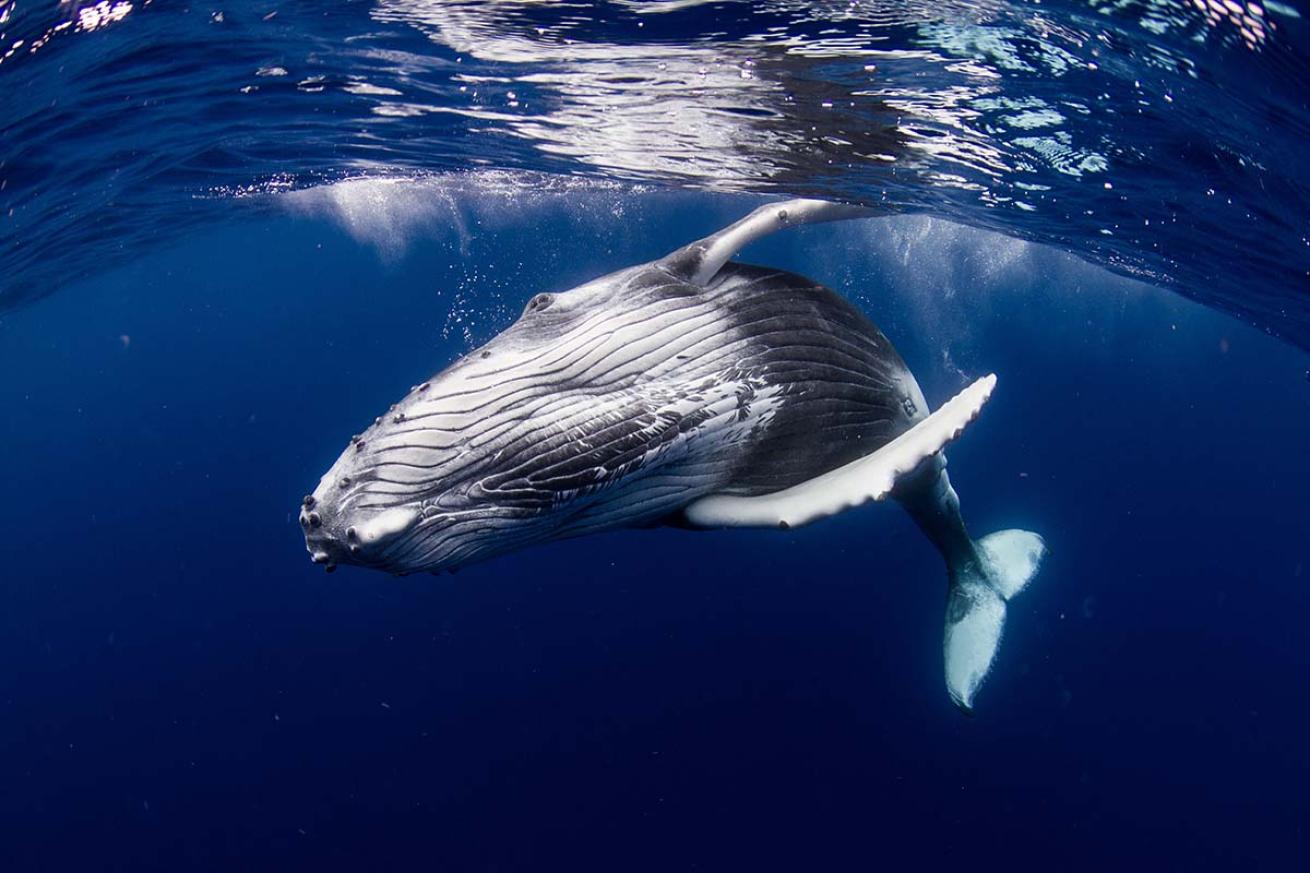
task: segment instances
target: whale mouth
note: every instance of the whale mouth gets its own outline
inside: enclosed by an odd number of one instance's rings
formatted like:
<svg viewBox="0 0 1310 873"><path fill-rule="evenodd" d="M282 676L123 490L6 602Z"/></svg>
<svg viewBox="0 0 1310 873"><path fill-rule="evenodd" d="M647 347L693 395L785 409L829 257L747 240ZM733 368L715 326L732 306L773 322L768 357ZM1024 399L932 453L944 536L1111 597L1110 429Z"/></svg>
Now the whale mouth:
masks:
<svg viewBox="0 0 1310 873"><path fill-rule="evenodd" d="M340 563L389 569L386 557L387 547L412 529L422 516L417 509L403 506L391 508L360 518L344 512L312 495L305 495L301 504L299 519L305 537L306 549L313 563L323 566L327 572L333 572Z"/></svg>
<svg viewBox="0 0 1310 873"><path fill-rule="evenodd" d="M299 522L304 533L306 548L313 563L323 566L328 573L333 572L340 563L356 563L361 551L357 549L352 553L345 530L338 533L335 514L326 510L313 495L307 495L303 498L299 514Z"/></svg>

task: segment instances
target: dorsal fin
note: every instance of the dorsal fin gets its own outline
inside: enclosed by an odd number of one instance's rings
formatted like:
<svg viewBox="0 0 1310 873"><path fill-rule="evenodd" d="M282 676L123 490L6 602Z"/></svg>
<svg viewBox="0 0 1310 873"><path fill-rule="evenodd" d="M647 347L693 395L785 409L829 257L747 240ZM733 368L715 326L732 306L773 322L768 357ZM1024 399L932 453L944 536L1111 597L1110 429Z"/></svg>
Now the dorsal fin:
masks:
<svg viewBox="0 0 1310 873"><path fill-rule="evenodd" d="M659 263L670 270L685 276L693 284L706 285L734 255L749 243L777 231L791 226L874 216L879 213L872 209L811 199L794 199L761 206L739 221L710 236L687 245L662 259Z"/></svg>

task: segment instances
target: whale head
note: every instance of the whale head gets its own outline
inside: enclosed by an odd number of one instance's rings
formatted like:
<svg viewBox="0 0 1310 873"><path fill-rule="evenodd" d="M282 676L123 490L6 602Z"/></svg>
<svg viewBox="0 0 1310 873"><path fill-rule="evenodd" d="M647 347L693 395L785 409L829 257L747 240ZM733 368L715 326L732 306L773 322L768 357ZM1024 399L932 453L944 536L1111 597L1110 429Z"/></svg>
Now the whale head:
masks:
<svg viewBox="0 0 1310 873"><path fill-rule="evenodd" d="M345 563L401 574L450 570L530 543L552 538L576 511L575 499L624 474L598 458L583 435L590 430L622 428L631 386L665 359L676 359L677 343L644 356L636 354L651 343L649 321L625 317L670 293L667 274L643 281L643 271L636 267L559 294L536 294L513 326L422 383L356 435L302 504L299 516L311 560L330 569Z"/></svg>

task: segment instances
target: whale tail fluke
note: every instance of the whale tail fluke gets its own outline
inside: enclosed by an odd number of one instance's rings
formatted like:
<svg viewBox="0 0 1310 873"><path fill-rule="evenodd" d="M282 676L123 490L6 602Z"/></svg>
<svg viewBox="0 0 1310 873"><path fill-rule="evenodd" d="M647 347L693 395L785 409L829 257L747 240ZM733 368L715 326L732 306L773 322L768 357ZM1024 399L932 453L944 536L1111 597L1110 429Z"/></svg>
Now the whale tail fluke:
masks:
<svg viewBox="0 0 1310 873"><path fill-rule="evenodd" d="M946 609L944 639L945 677L948 690L954 702L966 713L972 712L973 697L988 673L999 645L1005 620L1007 602L1024 589L1036 574L1047 549L1041 536L1028 531L1013 529L993 533L974 542L973 548L949 565L950 584Z"/></svg>

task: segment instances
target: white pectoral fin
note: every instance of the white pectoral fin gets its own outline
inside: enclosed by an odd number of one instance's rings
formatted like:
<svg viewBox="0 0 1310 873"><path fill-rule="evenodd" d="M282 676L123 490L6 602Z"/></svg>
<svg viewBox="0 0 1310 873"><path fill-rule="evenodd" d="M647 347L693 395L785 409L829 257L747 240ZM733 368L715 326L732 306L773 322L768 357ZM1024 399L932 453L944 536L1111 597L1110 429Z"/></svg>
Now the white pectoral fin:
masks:
<svg viewBox="0 0 1310 873"><path fill-rule="evenodd" d="M673 252L661 262L667 266L686 275L693 284L706 285L734 255L751 242L785 228L805 224L869 217L879 213L868 208L810 199L795 199L762 206L737 222L712 235Z"/></svg>
<svg viewBox="0 0 1310 873"><path fill-rule="evenodd" d="M995 387L996 377L992 374L977 380L929 416L877 451L815 478L778 492L758 496L710 495L688 506L684 512L688 522L699 527L792 527L802 525L887 496L900 478L951 443L976 418Z"/></svg>

